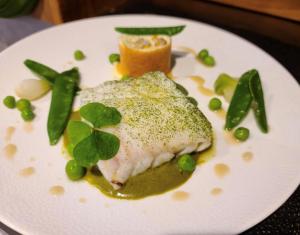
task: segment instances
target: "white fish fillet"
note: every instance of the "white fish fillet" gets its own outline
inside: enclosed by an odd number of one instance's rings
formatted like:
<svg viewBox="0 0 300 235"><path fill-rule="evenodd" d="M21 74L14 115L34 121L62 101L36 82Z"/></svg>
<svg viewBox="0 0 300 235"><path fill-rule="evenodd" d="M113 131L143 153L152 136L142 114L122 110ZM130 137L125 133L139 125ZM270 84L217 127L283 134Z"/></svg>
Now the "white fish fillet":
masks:
<svg viewBox="0 0 300 235"><path fill-rule="evenodd" d="M116 189L120 188L130 177L138 174L146 170L151 167L156 167L170 160L174 157L181 154L204 150L210 146L212 142L212 131L211 124L196 106L190 100L186 95L173 81L169 79L161 72L152 72L146 74L139 78L122 81L111 81L103 83L97 87L83 90L80 94L81 104L83 105L93 102L99 102L111 107L117 108L122 115L122 120L120 124L113 127L103 128L103 130L113 133L120 138L120 147L119 151L115 157L109 160L98 161L98 166L104 176L111 184Z"/></svg>

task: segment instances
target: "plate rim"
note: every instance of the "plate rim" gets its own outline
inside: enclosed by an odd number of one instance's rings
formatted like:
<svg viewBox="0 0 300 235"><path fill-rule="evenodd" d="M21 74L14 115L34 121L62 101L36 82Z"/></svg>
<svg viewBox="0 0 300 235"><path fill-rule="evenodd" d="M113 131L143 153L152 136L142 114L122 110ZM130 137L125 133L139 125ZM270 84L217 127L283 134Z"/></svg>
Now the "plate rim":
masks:
<svg viewBox="0 0 300 235"><path fill-rule="evenodd" d="M59 25L55 25L51 26L29 35L14 43L0 52L0 58L5 57L7 53L27 40L45 32L55 30L59 28L67 27L71 25L75 25L78 23L86 23L103 19L129 17L149 17L166 18L185 21L195 24L205 25L205 26L213 29L234 38L242 41L253 47L268 56L275 63L289 75L292 79L295 85L300 87L296 79L289 71L284 65L277 60L271 55L259 46L253 43L247 39L232 32L214 25L200 21L192 19L181 17L167 15L149 14L140 14L119 14L99 16L88 18L76 20L64 23ZM260 223L279 209L296 191L300 184L300 179L294 181L299 183L298 184L290 183L289 190L285 190L284 196L278 199L269 209L265 209L265 212L262 212L251 221L250 219L248 223L245 223L243 227L238 227L240 231L238 232L241 233L252 228L256 225ZM0 221L5 225L11 229L19 233L23 232L17 229L17 225L11 223L3 217L0 212Z"/></svg>

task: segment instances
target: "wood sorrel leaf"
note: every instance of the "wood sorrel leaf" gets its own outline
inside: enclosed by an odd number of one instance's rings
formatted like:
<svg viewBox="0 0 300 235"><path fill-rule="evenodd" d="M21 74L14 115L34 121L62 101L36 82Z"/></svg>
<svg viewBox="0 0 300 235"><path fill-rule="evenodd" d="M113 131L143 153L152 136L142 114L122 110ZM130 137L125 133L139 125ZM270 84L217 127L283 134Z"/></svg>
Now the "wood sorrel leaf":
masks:
<svg viewBox="0 0 300 235"><path fill-rule="evenodd" d="M95 141L97 145L98 155L99 159L102 160L107 160L113 157L117 154L118 151L120 146L120 142L119 138L114 135L113 134L101 131L95 131L94 134Z"/></svg>
<svg viewBox="0 0 300 235"><path fill-rule="evenodd" d="M95 128L100 128L106 126L115 125L121 122L121 115L119 111L115 108L111 107L108 107L100 103L90 103L85 105L80 109L80 115L85 119L94 125Z"/></svg>
<svg viewBox="0 0 300 235"><path fill-rule="evenodd" d="M92 132L92 128L84 122L71 120L68 124L66 129L67 133L68 146L68 150L71 155L73 155L73 150L75 146L85 138L89 136Z"/></svg>
<svg viewBox="0 0 300 235"><path fill-rule="evenodd" d="M96 164L100 160L106 160L110 159L116 155L119 149L120 145L120 140L114 135L106 132L100 131L95 130L93 133L86 137L77 144L73 150L73 154L74 158L79 165L86 167L90 167Z"/></svg>
<svg viewBox="0 0 300 235"><path fill-rule="evenodd" d="M74 147L73 154L74 158L79 165L82 166L86 167L90 167L94 165L98 162L99 158L97 145L95 139L95 135L93 132L92 134L85 138Z"/></svg>

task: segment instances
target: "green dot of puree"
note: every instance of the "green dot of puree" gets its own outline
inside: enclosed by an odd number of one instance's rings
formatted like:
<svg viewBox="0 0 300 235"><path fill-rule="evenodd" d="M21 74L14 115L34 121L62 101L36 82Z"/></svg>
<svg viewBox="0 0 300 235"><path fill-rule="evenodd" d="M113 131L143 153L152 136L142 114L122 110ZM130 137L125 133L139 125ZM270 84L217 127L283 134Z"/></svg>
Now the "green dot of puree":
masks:
<svg viewBox="0 0 300 235"><path fill-rule="evenodd" d="M209 103L209 109L213 111L219 110L222 106L222 104L221 100L215 97L211 99Z"/></svg>
<svg viewBox="0 0 300 235"><path fill-rule="evenodd" d="M248 128L242 127L237 128L234 132L234 136L237 140L241 141L245 141L249 138L250 132Z"/></svg>
<svg viewBox="0 0 300 235"><path fill-rule="evenodd" d="M203 59L209 55L209 53L207 49L202 49L198 54L198 58L199 58Z"/></svg>
<svg viewBox="0 0 300 235"><path fill-rule="evenodd" d="M16 107L16 102L14 97L12 96L6 96L3 100L3 104L8 108L12 109Z"/></svg>
<svg viewBox="0 0 300 235"><path fill-rule="evenodd" d="M177 163L180 170L183 171L191 172L194 171L195 167L196 167L196 163L192 156L188 154L183 154L185 155L180 156Z"/></svg>
<svg viewBox="0 0 300 235"><path fill-rule="evenodd" d="M214 66L215 65L215 61L214 57L210 56L205 56L207 57L203 58L203 63L208 66Z"/></svg>
<svg viewBox="0 0 300 235"><path fill-rule="evenodd" d="M84 53L80 50L76 50L74 53L74 56L75 60L81 60L85 59L85 57Z"/></svg>
<svg viewBox="0 0 300 235"><path fill-rule="evenodd" d="M115 63L116 62L120 62L120 55L116 53L113 53L109 55L109 60L111 64Z"/></svg>
<svg viewBox="0 0 300 235"><path fill-rule="evenodd" d="M21 98L23 99L21 99L16 102L16 106L19 111L21 111L25 109L31 109L31 104L29 100L25 99Z"/></svg>

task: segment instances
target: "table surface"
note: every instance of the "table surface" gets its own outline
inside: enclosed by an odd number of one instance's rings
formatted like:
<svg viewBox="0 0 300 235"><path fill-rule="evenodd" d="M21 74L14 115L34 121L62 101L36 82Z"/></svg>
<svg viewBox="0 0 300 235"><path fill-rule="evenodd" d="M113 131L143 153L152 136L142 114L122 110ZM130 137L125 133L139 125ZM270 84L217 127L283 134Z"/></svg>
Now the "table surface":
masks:
<svg viewBox="0 0 300 235"><path fill-rule="evenodd" d="M262 234L282 235L286 234L293 235L300 235L300 186L296 191L279 209L266 219L257 225L244 232L243 235ZM247 39L260 47L271 55L287 68L300 84L300 68L299 64L300 58L300 48L279 42L278 41L242 30L238 30L223 26L221 27ZM12 19L0 19L0 52L15 42L35 32L51 26L50 24L37 20L29 16ZM0 222L0 234L6 235L7 234L12 235L19 234Z"/></svg>

